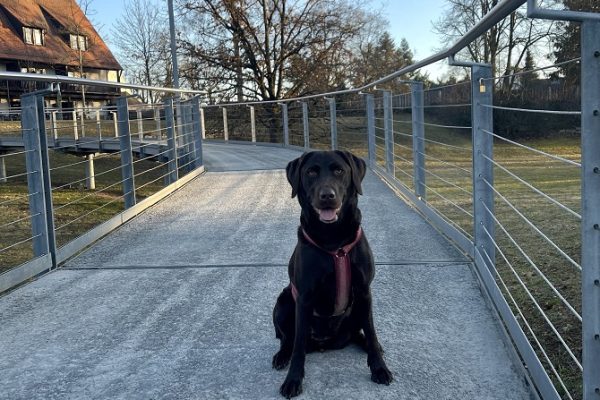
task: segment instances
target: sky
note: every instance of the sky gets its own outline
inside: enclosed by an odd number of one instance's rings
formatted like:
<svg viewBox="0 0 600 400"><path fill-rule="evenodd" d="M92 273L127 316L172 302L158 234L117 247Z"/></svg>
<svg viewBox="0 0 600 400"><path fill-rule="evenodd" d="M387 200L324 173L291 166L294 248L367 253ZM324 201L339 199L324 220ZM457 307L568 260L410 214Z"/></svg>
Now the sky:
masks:
<svg viewBox="0 0 600 400"><path fill-rule="evenodd" d="M371 0L370 2L376 10L381 10L382 14L389 22L389 31L398 44L403 37L407 40L414 54L414 61L422 60L435 53L439 48L439 39L432 31L432 23L440 18L447 0ZM99 32L111 48L110 33L114 21L122 16L125 0L93 0L90 7L94 13L91 17L92 21L100 26ZM423 70L433 79L442 76L447 69L439 63ZM166 9L167 2L163 1Z"/></svg>

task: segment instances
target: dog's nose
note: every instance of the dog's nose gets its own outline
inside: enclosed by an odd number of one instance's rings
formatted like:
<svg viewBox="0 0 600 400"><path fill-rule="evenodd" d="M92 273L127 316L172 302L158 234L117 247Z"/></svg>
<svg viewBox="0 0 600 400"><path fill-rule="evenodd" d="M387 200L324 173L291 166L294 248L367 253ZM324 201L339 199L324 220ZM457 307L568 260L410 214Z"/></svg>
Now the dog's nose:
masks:
<svg viewBox="0 0 600 400"><path fill-rule="evenodd" d="M321 201L334 200L335 200L336 196L335 191L331 188L322 188L319 192L319 196Z"/></svg>

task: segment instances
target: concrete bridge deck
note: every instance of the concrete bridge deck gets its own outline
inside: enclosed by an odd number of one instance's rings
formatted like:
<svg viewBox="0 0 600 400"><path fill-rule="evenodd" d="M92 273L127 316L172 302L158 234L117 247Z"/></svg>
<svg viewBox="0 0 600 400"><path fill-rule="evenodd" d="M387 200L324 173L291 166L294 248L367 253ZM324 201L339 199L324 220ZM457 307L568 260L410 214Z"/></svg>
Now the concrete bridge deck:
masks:
<svg viewBox="0 0 600 400"><path fill-rule="evenodd" d="M294 245L300 209L291 195L282 167L299 153L281 148L209 144L204 147L207 173L125 225L59 269L0 298L0 399L279 399L278 389L286 373L271 369L271 358L278 348L270 316L277 295L287 283L286 263ZM468 261L371 172L367 174L360 204L364 217L364 228L374 251L378 272L373 286L375 322L388 364L396 379L389 387L371 383L365 354L355 347L307 356L303 399L528 399L530 395L502 340L499 326L484 302Z"/></svg>

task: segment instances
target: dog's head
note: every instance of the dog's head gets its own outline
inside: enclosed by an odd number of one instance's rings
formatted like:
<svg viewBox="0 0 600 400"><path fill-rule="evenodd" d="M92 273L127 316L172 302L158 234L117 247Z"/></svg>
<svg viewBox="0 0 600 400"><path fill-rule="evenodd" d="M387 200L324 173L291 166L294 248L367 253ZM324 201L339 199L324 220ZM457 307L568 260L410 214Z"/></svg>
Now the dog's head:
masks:
<svg viewBox="0 0 600 400"><path fill-rule="evenodd" d="M328 224L336 222L340 216L345 205L351 204L356 205L357 194L362 194L361 183L366 173L366 163L348 151L317 151L305 153L300 157L288 163L286 170L288 180L292 188L292 197L298 196L299 201L304 210L308 209L315 213L321 222Z"/></svg>

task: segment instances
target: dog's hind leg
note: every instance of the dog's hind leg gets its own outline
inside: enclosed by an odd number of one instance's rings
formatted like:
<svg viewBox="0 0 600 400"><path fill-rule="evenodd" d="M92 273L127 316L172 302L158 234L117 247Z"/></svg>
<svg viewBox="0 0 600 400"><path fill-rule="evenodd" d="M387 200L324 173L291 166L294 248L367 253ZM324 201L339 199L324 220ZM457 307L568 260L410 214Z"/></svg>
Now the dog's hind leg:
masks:
<svg viewBox="0 0 600 400"><path fill-rule="evenodd" d="M295 329L295 302L292 296L290 287L286 287L282 292L278 298L273 313L273 321L275 328L276 336L280 341L280 350L274 356L272 362L273 368L280 370L286 367L289 362L293 348Z"/></svg>

